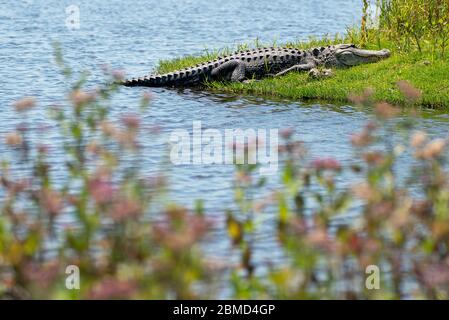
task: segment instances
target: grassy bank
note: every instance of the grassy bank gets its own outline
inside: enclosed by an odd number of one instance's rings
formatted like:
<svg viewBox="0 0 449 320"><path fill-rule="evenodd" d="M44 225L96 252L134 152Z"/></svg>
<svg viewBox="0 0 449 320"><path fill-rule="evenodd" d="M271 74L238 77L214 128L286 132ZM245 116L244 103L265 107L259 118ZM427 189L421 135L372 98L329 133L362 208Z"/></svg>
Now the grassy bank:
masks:
<svg viewBox="0 0 449 320"><path fill-rule="evenodd" d="M208 85L210 89L225 92L272 96L297 100L304 99L315 99L345 102L351 93L359 93L368 87L373 88L375 92L372 98L376 101L385 101L396 104L405 105L407 102L397 89L396 83L401 80L406 80L422 91L422 98L415 103L421 106L442 109L449 109L449 58L435 55L430 46L421 52L415 51L402 52L396 48L394 43L373 38L365 47L375 49L382 47L391 49L393 53L392 57L384 61L367 65L362 65L347 69L334 70L334 74L331 78L323 79L312 79L305 73L292 73L283 77L267 79L251 83L223 83L215 82ZM157 71L166 72L203 62L231 52L228 48L219 52L208 52L202 56L196 57L189 56L169 61L161 61ZM349 42L359 43L359 37L347 35L341 38L337 36L333 39L311 40L307 42L290 43L286 46L306 48L334 43ZM244 49L248 46L242 46L237 49Z"/></svg>

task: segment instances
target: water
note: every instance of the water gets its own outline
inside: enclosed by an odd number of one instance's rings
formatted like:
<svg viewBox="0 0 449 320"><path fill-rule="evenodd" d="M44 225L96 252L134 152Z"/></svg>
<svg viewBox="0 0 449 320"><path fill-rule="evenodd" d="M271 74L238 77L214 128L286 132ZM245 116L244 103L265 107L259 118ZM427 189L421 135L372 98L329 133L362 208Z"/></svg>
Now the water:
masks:
<svg viewBox="0 0 449 320"><path fill-rule="evenodd" d="M346 26L355 24L361 12L360 0L310 1L306 0L278 1L261 0L252 2L232 0L226 2L214 0L118 1L80 0L76 2L80 10L80 28L76 30L67 29L65 8L73 1L41 0L15 1L0 0L0 77L2 81L0 88L1 121L0 136L10 131L21 121L11 109L11 102L25 95L39 96L39 106L31 113L32 124L54 127L46 116L48 105L62 100L66 86L53 61L51 42L56 39L61 44L65 60L76 70L88 70L92 71L89 86L102 82L101 66L105 64L125 70L128 75L137 76L146 74L162 59L201 53L206 49L217 49L257 39L269 43L275 40L279 43L345 31ZM312 154L324 156L334 155L344 164L353 161L348 139L350 134L361 127L370 116L369 111L362 111L350 106L307 104L297 101L276 101L250 97L231 96L186 90L151 89L156 99L144 118L145 126L159 126L162 130L161 138L156 139L149 134L141 137L147 151L142 162L147 174L157 174L160 169L157 165L166 153L169 133L176 129L192 130L192 120L201 121L204 129L247 128L263 129L292 127L311 150ZM171 193L175 201L191 207L194 199L204 199L207 214L222 222L224 209L231 206L233 194L231 188L234 167L223 165L186 165L170 168ZM123 88L114 100L110 110L114 119L135 110L144 88ZM434 136L447 136L447 116L430 112L418 121L418 126L427 130ZM266 249L274 244L272 217L267 217L258 236L258 259L266 259L264 252L276 259L274 252ZM210 237L212 251L228 250L228 243L221 231L215 231ZM51 161L55 164L62 163L63 155L54 148ZM44 137L54 145L61 142L56 134ZM3 141L0 145L0 153L4 153Z"/></svg>

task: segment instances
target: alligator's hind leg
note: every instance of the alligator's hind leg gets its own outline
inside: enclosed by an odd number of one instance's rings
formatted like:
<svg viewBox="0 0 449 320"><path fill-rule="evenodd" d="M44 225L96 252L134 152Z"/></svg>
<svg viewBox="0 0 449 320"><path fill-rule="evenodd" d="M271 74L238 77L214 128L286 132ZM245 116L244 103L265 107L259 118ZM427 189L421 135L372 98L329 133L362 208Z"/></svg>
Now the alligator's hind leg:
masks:
<svg viewBox="0 0 449 320"><path fill-rule="evenodd" d="M295 65L276 74L275 77L283 76L284 75L290 72L295 71L310 71L311 69L316 67L315 63L310 62L310 63L305 64L301 64Z"/></svg>
<svg viewBox="0 0 449 320"><path fill-rule="evenodd" d="M246 68L244 63L240 61L234 60L226 62L219 66L213 69L211 73L213 80L225 80L235 82L239 82L245 79Z"/></svg>

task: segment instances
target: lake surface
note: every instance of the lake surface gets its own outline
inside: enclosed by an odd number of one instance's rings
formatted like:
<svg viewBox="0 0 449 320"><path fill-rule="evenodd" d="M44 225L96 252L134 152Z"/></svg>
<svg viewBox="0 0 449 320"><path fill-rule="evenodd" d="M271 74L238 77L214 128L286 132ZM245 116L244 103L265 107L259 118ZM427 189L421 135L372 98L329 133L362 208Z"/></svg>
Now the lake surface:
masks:
<svg viewBox="0 0 449 320"><path fill-rule="evenodd" d="M66 25L66 9L73 1L47 0L9 1L0 0L0 74L1 136L11 130L21 121L12 110L11 102L25 95L39 96L39 105L31 114L33 124L54 127L46 116L48 105L62 100L67 85L53 62L51 41L60 41L65 60L76 70L91 70L89 86L103 82L101 66L106 64L125 71L128 76L141 76L151 71L159 60L188 55L202 54L205 48L218 49L240 43L252 42L256 39L269 44L275 40L280 43L345 31L345 27L357 23L361 10L361 0L347 0L311 1L307 0L279 1L260 0L256 1L178 0L148 1L76 1L80 11L80 29L70 30ZM348 106L306 104L300 101L282 101L203 92L150 89L155 98L153 104L145 113L145 126L159 126L162 132L159 138L142 136L142 141L147 151L143 160L146 173L157 174L160 170L158 164L167 152L169 134L176 129L185 129L192 132L192 121L202 121L203 129L214 128L219 130L241 128L265 129L293 127L299 139L303 140L313 155L335 156L343 163L350 163L353 157L348 140L351 133L361 128L371 113ZM191 207L195 199L204 199L207 214L222 222L225 209L232 206L233 193L231 187L234 169L229 165L183 165L169 168L172 200ZM113 101L111 108L113 119L137 110L138 102L145 88L123 88ZM427 130L434 136L446 137L448 130L447 116L434 112L427 112L424 117L417 120L418 126ZM276 253L266 249L274 245L274 229L268 216L259 235L257 259L276 258ZM207 247L214 252L224 252L230 248L223 231L216 231L211 237L212 246ZM62 163L64 156L54 148L51 162ZM54 133L45 138L54 145L60 143L58 135ZM4 152L4 143L0 142L0 153Z"/></svg>

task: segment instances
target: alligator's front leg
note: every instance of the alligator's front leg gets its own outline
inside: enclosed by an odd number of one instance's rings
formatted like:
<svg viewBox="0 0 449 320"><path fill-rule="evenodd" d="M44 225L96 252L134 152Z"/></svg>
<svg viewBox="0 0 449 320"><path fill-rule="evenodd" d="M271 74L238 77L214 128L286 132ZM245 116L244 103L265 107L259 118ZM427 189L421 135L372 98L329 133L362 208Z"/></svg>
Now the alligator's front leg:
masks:
<svg viewBox="0 0 449 320"><path fill-rule="evenodd" d="M217 67L212 70L211 75L213 80L223 80L235 82L239 82L244 80L245 78L246 69L245 65L242 61L232 60L224 63Z"/></svg>
<svg viewBox="0 0 449 320"><path fill-rule="evenodd" d="M302 71L309 71L317 66L316 65L316 64L312 62L305 64L301 64L295 65L276 74L275 77L283 76L284 75L290 72L295 71L299 72Z"/></svg>

